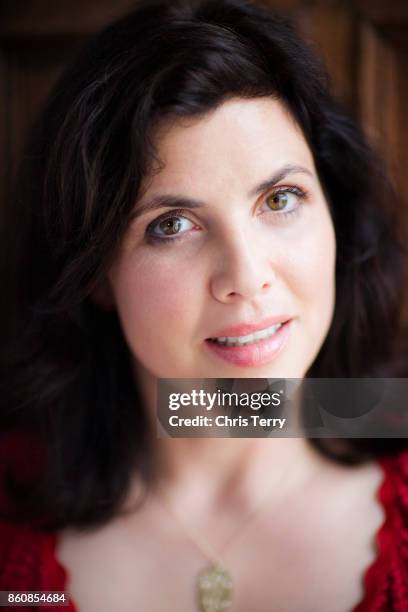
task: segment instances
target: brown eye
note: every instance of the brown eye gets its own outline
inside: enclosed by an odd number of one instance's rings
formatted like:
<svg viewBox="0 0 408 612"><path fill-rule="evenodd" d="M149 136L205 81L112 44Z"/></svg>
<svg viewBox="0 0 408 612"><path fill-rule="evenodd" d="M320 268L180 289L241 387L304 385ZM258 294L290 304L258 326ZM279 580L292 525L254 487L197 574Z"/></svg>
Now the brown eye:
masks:
<svg viewBox="0 0 408 612"><path fill-rule="evenodd" d="M266 198L266 202L268 206L271 210L278 211L282 210L289 206L291 202L291 197L295 198L294 194L283 192L277 192L271 195Z"/></svg>
<svg viewBox="0 0 408 612"><path fill-rule="evenodd" d="M164 220L160 222L158 226L163 234L168 236L173 235L178 233L182 227L181 220L176 217L174 218L169 218Z"/></svg>
<svg viewBox="0 0 408 612"><path fill-rule="evenodd" d="M193 222L180 214L175 216L175 214L170 216L160 218L152 222L148 227L146 233L149 236L153 239L162 240L174 240L180 236L180 237L186 233L194 227Z"/></svg>
<svg viewBox="0 0 408 612"><path fill-rule="evenodd" d="M305 199L306 194L296 187L289 187L285 188L282 188L272 193L265 198L264 203L268 208L269 212L283 213L295 212L301 204L301 200Z"/></svg>

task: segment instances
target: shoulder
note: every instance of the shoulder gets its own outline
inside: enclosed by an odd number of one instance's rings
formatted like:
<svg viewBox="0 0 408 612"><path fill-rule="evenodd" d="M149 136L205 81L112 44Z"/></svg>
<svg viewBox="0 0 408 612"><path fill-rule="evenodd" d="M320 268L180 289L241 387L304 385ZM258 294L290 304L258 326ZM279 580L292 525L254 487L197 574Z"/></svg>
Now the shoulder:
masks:
<svg viewBox="0 0 408 612"><path fill-rule="evenodd" d="M366 596L363 603L353 612L387 612L391 610L408 610L408 449L393 455L383 456L378 459L383 471L383 479L376 496L384 511L384 520L376 538L377 557L375 561L368 569L365 576L365 588Z"/></svg>
<svg viewBox="0 0 408 612"><path fill-rule="evenodd" d="M393 544L392 550L395 559L405 566L407 574L407 603L408 601L408 448L397 454L379 459L380 464L383 468L384 476L383 482L378 495L379 499L386 513L386 517L383 531L384 531Z"/></svg>
<svg viewBox="0 0 408 612"><path fill-rule="evenodd" d="M27 527L3 522L0 526L0 590L64 590L65 578L65 572L57 561L55 554L56 536L50 533L43 533Z"/></svg>
<svg viewBox="0 0 408 612"><path fill-rule="evenodd" d="M0 438L0 590L59 590L53 587L61 587L64 582L64 572L59 566L55 557L56 536L52 533L42 532L24 524L18 524L14 522L14 517L18 515L18 505L10 491L21 486L23 491L25 485L33 481L41 468L43 456L42 448L37 437L28 432L13 432L1 433Z"/></svg>
<svg viewBox="0 0 408 612"><path fill-rule="evenodd" d="M379 497L382 504L388 512L388 517L391 523L396 524L408 530L408 448L394 455L384 456L379 458L379 462L384 472L384 477L382 486L379 492Z"/></svg>

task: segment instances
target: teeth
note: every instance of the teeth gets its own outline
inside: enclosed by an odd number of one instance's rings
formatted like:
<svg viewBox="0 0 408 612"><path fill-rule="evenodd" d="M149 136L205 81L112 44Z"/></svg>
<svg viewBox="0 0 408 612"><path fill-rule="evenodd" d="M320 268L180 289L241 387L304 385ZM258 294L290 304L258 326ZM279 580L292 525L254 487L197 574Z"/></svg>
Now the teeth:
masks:
<svg viewBox="0 0 408 612"><path fill-rule="evenodd" d="M259 341L269 337L275 334L278 329L282 326L282 322L270 327L263 330L258 331L248 335L236 337L222 337L213 339L216 343L221 344L228 346L242 346L255 343Z"/></svg>

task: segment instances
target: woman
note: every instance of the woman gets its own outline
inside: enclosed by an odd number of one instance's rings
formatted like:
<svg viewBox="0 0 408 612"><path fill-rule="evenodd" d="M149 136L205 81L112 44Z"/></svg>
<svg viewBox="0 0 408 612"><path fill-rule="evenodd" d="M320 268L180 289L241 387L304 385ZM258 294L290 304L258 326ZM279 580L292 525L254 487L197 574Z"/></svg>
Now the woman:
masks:
<svg viewBox="0 0 408 612"><path fill-rule="evenodd" d="M95 39L64 75L54 91L23 162L18 188L6 227L8 310L4 315L3 440L3 514L0 581L1 590L69 591L71 610L230 610L284 611L408 610L404 573L408 571L402 531L408 456L396 439L387 447L378 440L321 441L301 439L155 439L155 391L157 378L363 377L404 375L396 350L401 299L402 259L393 216L393 195L379 165L359 130L332 101L320 64L286 21L240 0L205 1L196 3L146 3ZM249 338L244 348L235 345L244 337L268 329L268 339Z"/></svg>

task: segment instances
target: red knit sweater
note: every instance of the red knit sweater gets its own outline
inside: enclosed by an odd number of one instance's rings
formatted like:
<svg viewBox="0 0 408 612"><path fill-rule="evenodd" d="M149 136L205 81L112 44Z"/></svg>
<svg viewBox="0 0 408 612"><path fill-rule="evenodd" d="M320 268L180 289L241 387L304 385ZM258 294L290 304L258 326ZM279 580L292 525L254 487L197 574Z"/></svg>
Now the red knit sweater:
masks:
<svg viewBox="0 0 408 612"><path fill-rule="evenodd" d="M363 599L353 612L408 612L408 450L398 455L378 460L384 471L384 478L378 493L378 498L385 511L385 520L377 535L377 557L373 563L366 571L364 579L365 593ZM57 535L37 532L27 528L0 523L0 591L67 591L67 573L57 560L55 554ZM69 612L79 612L71 600L69 606L62 608L52 606L31 608L43 612L62 610ZM17 608L0 608L12 612Z"/></svg>

